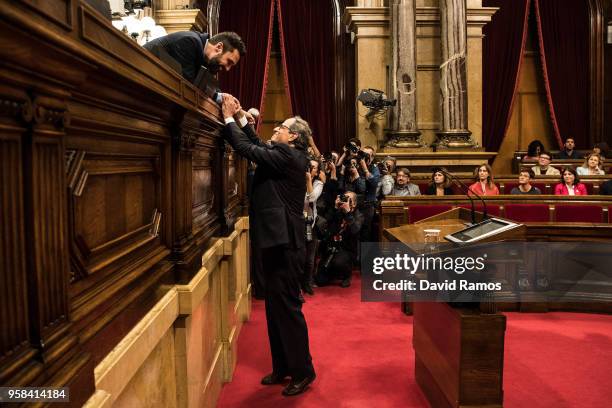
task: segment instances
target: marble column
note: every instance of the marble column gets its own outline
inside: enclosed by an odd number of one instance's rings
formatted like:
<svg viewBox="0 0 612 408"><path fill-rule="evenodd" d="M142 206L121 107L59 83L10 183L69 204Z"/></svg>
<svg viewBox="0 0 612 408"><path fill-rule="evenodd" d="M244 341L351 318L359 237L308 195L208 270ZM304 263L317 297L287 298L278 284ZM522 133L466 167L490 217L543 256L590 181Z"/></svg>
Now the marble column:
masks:
<svg viewBox="0 0 612 408"><path fill-rule="evenodd" d="M392 65L390 71L390 88L391 97L397 101L396 105L389 111L389 128L387 132L387 139L385 145L389 147L406 148L421 148L420 133L417 128L416 70L416 0L391 0L391 21Z"/></svg>
<svg viewBox="0 0 612 408"><path fill-rule="evenodd" d="M438 132L437 148L473 148L475 144L471 137L471 133L467 128L468 123L467 64L467 33L466 0L439 0L440 14L441 55L442 61L440 66L441 128Z"/></svg>
<svg viewBox="0 0 612 408"><path fill-rule="evenodd" d="M389 63L390 54L389 27L390 16L388 7L346 7L343 18L344 23L352 34L355 50L355 75L356 95L363 89L372 88L386 91L388 82L387 73L385 68ZM361 141L363 145L370 145L378 148L384 145L384 130L386 126L386 119L378 118L366 118L368 111L362 104L358 104L356 119L356 135ZM380 5L384 4L382 0L362 0L358 4Z"/></svg>

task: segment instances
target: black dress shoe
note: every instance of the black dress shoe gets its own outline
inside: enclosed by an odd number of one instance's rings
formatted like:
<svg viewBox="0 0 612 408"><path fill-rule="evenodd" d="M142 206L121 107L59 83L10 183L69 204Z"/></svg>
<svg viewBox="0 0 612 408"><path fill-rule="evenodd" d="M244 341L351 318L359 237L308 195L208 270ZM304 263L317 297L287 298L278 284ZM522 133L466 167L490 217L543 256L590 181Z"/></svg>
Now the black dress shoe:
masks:
<svg viewBox="0 0 612 408"><path fill-rule="evenodd" d="M273 372L269 374L262 378L261 383L263 385L271 385L280 384L284 382L284 379L288 376L286 375L277 374Z"/></svg>
<svg viewBox="0 0 612 408"><path fill-rule="evenodd" d="M293 379L290 382L282 391L282 395L287 396L292 396L300 394L304 392L308 387L315 379L316 375L313 373L312 375L298 381Z"/></svg>
<svg viewBox="0 0 612 408"><path fill-rule="evenodd" d="M351 286L351 278L342 280L340 285L342 288L346 288Z"/></svg>
<svg viewBox="0 0 612 408"><path fill-rule="evenodd" d="M302 293L300 291L299 297L298 297L300 302L303 303L305 303L305 300Z"/></svg>
<svg viewBox="0 0 612 408"><path fill-rule="evenodd" d="M313 286L312 288L311 284L308 284L304 286L303 291L308 294L310 295L314 295Z"/></svg>

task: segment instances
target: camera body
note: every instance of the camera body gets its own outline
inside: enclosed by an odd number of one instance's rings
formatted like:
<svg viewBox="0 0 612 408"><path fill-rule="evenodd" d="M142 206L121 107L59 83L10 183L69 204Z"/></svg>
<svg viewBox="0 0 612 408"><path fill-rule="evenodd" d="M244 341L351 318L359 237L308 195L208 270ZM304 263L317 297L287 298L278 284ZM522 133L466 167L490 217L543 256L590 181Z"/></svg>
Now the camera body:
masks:
<svg viewBox="0 0 612 408"><path fill-rule="evenodd" d="M389 171L388 167L384 161L382 161L376 163L377 167L378 167L381 174L385 175L389 173Z"/></svg>
<svg viewBox="0 0 612 408"><path fill-rule="evenodd" d="M312 242L313 238L313 229L314 219L312 215L305 213L304 215L306 230L306 241L308 242Z"/></svg>

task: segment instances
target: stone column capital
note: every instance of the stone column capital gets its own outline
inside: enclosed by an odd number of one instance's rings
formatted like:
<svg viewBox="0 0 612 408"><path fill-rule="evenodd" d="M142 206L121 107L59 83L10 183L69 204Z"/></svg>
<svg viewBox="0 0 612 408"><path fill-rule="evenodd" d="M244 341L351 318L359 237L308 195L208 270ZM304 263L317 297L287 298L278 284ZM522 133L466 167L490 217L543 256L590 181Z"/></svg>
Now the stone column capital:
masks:
<svg viewBox="0 0 612 408"><path fill-rule="evenodd" d="M354 34L356 38L377 38L389 36L390 12L388 7L346 7L343 17L343 22L350 32Z"/></svg>
<svg viewBox="0 0 612 408"><path fill-rule="evenodd" d="M494 7L480 7L476 8L470 8L466 9L467 26L479 26L481 27L491 21L492 17L499 8ZM418 26L423 26L432 25L439 26L440 22L440 9L437 7L416 7L416 18Z"/></svg>
<svg viewBox="0 0 612 408"><path fill-rule="evenodd" d="M164 27L169 34L178 31L189 31L193 27L202 32L206 32L208 27L208 22L204 13L199 9L183 9L169 10L161 9L155 11L155 19L158 24Z"/></svg>

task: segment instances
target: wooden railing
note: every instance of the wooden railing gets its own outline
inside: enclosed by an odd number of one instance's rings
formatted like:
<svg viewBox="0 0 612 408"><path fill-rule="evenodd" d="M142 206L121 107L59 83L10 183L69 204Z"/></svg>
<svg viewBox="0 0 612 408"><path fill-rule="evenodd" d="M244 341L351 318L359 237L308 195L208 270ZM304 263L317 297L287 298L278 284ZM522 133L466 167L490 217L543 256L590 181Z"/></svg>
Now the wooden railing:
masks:
<svg viewBox="0 0 612 408"><path fill-rule="evenodd" d="M93 369L153 305L167 293L168 285L189 282L201 268L201 260L213 237L230 234L245 204L244 165L219 138L222 121L218 106L163 63L113 27L105 18L81 0L17 0L3 3L0 9L0 223L2 230L0 237L0 385L71 385L71 401L76 407L88 398L94 390Z"/></svg>
<svg viewBox="0 0 612 408"><path fill-rule="evenodd" d="M544 195L501 195L483 197L489 209L496 208L499 212L498 216L506 217L506 205L512 204L539 205L543 204L548 206L547 219L540 222L553 222L557 220L556 210L559 205L596 206L601 208L602 213L600 223L610 223L609 212L612 205L612 196L566 196ZM380 209L380 231L412 222L409 209L414 206L448 206L452 207L461 206L471 206L470 201L464 196L455 195L453 196L428 196L394 197L390 196L381 202ZM475 205L478 210L482 212L482 203L474 198Z"/></svg>

